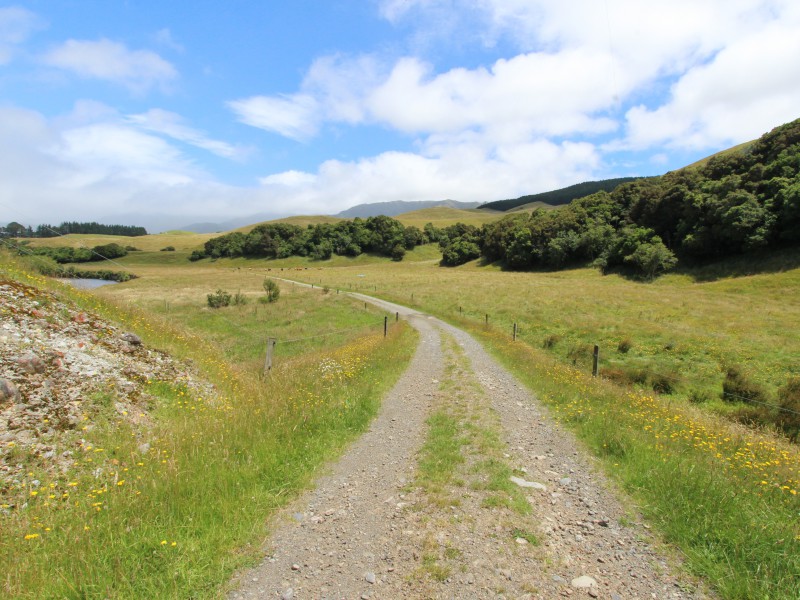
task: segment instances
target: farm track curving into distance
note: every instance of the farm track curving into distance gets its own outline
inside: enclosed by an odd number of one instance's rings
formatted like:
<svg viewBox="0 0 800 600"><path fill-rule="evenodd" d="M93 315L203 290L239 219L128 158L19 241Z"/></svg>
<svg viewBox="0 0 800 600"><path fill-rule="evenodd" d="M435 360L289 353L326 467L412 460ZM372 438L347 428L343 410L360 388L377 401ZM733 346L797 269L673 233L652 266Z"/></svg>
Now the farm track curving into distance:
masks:
<svg viewBox="0 0 800 600"><path fill-rule="evenodd" d="M592 460L570 434L553 421L540 403L466 333L439 320L407 308L358 294L351 294L391 312L397 312L420 332L420 344L408 369L382 403L381 411L365 434L317 480L316 487L295 501L273 521L262 565L240 574L231 584L230 600L262 598L305 599L376 598L585 598L630 599L705 598L709 596L676 570L634 511L624 505L605 477L592 466ZM419 460L428 429L425 421L434 413L447 414L460 432L462 462L440 491L419 484ZM486 481L486 465L495 469L500 462L523 482L542 485L520 488L532 510L515 510L507 494Z"/></svg>

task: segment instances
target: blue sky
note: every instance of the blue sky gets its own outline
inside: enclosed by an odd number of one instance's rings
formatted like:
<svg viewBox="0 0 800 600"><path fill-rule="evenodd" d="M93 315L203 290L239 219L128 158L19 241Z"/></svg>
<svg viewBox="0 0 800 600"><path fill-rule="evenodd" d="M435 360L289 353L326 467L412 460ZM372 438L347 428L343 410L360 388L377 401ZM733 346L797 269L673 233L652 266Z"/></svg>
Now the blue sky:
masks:
<svg viewBox="0 0 800 600"><path fill-rule="evenodd" d="M154 231L201 221L219 222L250 215L332 214L361 202L444 199L489 201L545 191L587 180L620 176L661 174L800 117L800 4L794 0L471 0L338 0L157 2L148 0L40 0L0 6L0 223L13 220L32 225L73 220L140 224Z"/></svg>

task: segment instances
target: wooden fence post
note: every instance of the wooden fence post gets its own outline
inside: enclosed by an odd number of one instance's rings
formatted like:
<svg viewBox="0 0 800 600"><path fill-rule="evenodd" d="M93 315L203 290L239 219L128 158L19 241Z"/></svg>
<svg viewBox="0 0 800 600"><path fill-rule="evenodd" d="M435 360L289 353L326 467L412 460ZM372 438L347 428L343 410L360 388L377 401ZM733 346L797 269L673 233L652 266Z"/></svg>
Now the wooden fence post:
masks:
<svg viewBox="0 0 800 600"><path fill-rule="evenodd" d="M593 361L592 376L596 377L598 376L599 354L599 345L594 345L593 357Z"/></svg>
<svg viewBox="0 0 800 600"><path fill-rule="evenodd" d="M385 315L384 318L384 337L387 337L388 325L388 316Z"/></svg>
<svg viewBox="0 0 800 600"><path fill-rule="evenodd" d="M513 325L513 341L516 341L517 335L517 325L516 321Z"/></svg>
<svg viewBox="0 0 800 600"><path fill-rule="evenodd" d="M396 312L396 322L400 321L399 320L399 312Z"/></svg>
<svg viewBox="0 0 800 600"><path fill-rule="evenodd" d="M489 317L488 313L486 313L485 318L485 323L487 327L489 323Z"/></svg>
<svg viewBox="0 0 800 600"><path fill-rule="evenodd" d="M267 348L265 361L264 368L264 374L268 374L271 370L272 364L273 351L277 341L275 338L269 337L267 339Z"/></svg>

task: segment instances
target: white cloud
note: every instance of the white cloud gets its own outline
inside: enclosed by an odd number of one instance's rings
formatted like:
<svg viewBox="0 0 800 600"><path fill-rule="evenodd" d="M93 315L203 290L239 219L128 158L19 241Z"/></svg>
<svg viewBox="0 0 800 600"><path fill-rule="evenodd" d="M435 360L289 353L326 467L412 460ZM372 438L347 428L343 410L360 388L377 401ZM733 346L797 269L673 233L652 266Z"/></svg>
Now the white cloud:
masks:
<svg viewBox="0 0 800 600"><path fill-rule="evenodd" d="M780 22L740 38L723 49L709 62L690 69L673 85L668 102L652 109L642 105L633 108L627 113L628 131L627 146L633 148L644 148L664 143L678 148L705 148L752 139L775 126L797 118L800 105L800 63L794 58L800 55L800 20Z"/></svg>
<svg viewBox="0 0 800 600"><path fill-rule="evenodd" d="M122 85L137 93L144 92L154 87L166 91L178 75L173 65L152 51L146 50L130 50L123 44L106 39L94 41L72 39L45 54L42 58L43 64L72 72L82 77L103 80Z"/></svg>
<svg viewBox="0 0 800 600"><path fill-rule="evenodd" d="M540 53L531 53L497 61L490 69L454 69L437 76L432 75L430 68L415 59L404 59L398 62L388 79L374 90L366 102L374 119L400 130L420 133L449 132L477 128L486 131L513 130L526 137L536 134L558 135L604 131L614 127L607 120L597 121L592 114L614 103L614 90L608 86L605 69L606 57L575 50L557 56Z"/></svg>
<svg viewBox="0 0 800 600"><path fill-rule="evenodd" d="M386 20L436 33L439 21L448 17L479 30L462 32L465 37L482 36L494 44L500 39L514 42L523 53L505 62L522 67L507 79L501 75L498 62L472 93L466 80L480 81L479 71L434 73L414 58L399 62L385 88L387 92L379 112L388 112L387 121L401 129L423 130L426 115L442 126L498 126L505 114L522 132L537 120L551 126L545 134L585 133L612 128L602 115L614 116L617 106L634 105L626 114L629 139L605 146L609 151L618 148L644 148L664 143L680 148L710 148L749 139L776 125L797 117L800 64L796 59L800 45L800 4L791 0L652 0L644 3L637 0L570 0L558 3L547 0L385 0L378 5ZM671 81L675 81L666 100L654 92ZM516 97L526 99L510 109L502 102ZM541 81L541 93L526 82ZM451 33L440 27L444 45ZM456 101L456 90L464 91L464 101ZM528 115L519 115L520 106Z"/></svg>
<svg viewBox="0 0 800 600"><path fill-rule="evenodd" d="M144 113L128 116L127 121L140 127L145 130L161 134L203 149L226 158L242 158L246 153L245 149L222 141L212 139L202 132L184 124L182 117L175 113L160 109L151 109Z"/></svg>
<svg viewBox="0 0 800 600"><path fill-rule="evenodd" d="M386 152L376 156L349 162L330 160L323 163L316 173L284 172L261 179L263 192L302 213L331 214L358 203L397 200L426 200L447 198L465 201L487 201L553 189L589 178L599 163L599 156L591 144L566 142L558 144L542 139L532 142L506 146L501 149L486 145L483 138L476 136L471 140L441 138L420 154L405 152Z"/></svg>
<svg viewBox="0 0 800 600"><path fill-rule="evenodd" d="M11 61L17 46L26 41L30 34L42 27L41 21L37 15L26 9L19 7L0 7L0 65L4 65Z"/></svg>
<svg viewBox="0 0 800 600"><path fill-rule="evenodd" d="M251 126L278 133L286 137L300 141L310 138L316 133L319 125L318 104L314 98L305 94L295 94L276 97L257 96L228 102L228 106L237 116L240 121Z"/></svg>
<svg viewBox="0 0 800 600"><path fill-rule="evenodd" d="M18 221L32 224L65 220L97 220L102 215L134 213L192 214L211 207L213 192L219 192L219 187L177 149L161 139L125 125L111 110L97 103L81 103L71 115L49 120L38 112L14 107L0 107L0 197L3 213ZM193 200L186 190L191 190L198 201ZM219 193L219 198L225 198L225 193Z"/></svg>

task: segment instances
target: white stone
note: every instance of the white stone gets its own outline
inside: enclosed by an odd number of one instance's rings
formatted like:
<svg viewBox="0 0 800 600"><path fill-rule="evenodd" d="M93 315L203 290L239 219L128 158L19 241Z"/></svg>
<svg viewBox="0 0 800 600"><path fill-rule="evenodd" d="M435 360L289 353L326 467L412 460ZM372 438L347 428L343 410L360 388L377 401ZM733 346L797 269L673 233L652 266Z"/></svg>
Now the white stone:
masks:
<svg viewBox="0 0 800 600"><path fill-rule="evenodd" d="M598 586L597 583L592 577L584 575L576 578L571 581L571 586L577 589L586 589Z"/></svg>
<svg viewBox="0 0 800 600"><path fill-rule="evenodd" d="M545 492L547 488L543 484L536 482L531 482L515 476L511 476L510 480L517 485L524 488L530 488L540 490Z"/></svg>

